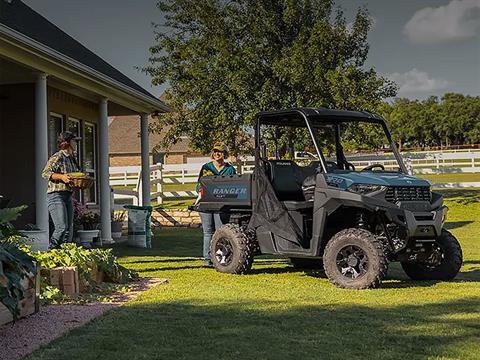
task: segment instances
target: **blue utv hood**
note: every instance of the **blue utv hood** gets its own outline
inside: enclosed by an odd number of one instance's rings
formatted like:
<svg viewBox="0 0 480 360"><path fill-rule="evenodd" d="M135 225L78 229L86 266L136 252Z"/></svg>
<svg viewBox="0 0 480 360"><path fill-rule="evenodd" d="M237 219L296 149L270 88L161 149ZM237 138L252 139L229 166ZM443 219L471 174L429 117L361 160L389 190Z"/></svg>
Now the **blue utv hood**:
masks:
<svg viewBox="0 0 480 360"><path fill-rule="evenodd" d="M426 180L407 175L400 173L386 172L374 171L376 172L368 171L363 172L345 171L337 171L333 173L325 174L327 185L343 189L346 189L353 184L370 184L384 186L430 186L430 183Z"/></svg>

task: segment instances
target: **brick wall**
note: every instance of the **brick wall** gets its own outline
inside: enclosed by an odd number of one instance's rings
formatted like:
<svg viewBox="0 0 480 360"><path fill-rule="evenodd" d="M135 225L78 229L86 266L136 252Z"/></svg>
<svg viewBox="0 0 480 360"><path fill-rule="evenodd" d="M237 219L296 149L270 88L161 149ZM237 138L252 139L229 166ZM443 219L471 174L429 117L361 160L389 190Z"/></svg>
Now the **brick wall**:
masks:
<svg viewBox="0 0 480 360"><path fill-rule="evenodd" d="M141 159L140 155L128 155L110 154L110 166L116 167L119 166L141 166ZM165 164L182 164L186 162L186 155L182 154L175 154L171 155L167 155L165 158ZM152 156L150 156L150 162L152 165Z"/></svg>
<svg viewBox="0 0 480 360"><path fill-rule="evenodd" d="M201 225L200 217L198 213L188 210L168 210L158 209L153 212L152 217L152 226L159 225L163 226L180 227L200 227Z"/></svg>
<svg viewBox="0 0 480 360"><path fill-rule="evenodd" d="M110 155L110 166L114 167L127 166L140 166L141 164L141 157L138 155Z"/></svg>

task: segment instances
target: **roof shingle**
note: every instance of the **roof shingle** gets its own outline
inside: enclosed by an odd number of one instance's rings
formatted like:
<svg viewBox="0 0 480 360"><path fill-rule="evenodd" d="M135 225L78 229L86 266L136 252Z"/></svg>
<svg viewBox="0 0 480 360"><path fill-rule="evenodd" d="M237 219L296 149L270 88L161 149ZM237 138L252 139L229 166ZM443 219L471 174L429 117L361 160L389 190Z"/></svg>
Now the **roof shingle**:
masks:
<svg viewBox="0 0 480 360"><path fill-rule="evenodd" d="M0 23L7 27L16 31L42 44L103 74L108 77L148 96L153 98L158 101L158 99L105 61L62 30L19 0L5 1L0 1Z"/></svg>

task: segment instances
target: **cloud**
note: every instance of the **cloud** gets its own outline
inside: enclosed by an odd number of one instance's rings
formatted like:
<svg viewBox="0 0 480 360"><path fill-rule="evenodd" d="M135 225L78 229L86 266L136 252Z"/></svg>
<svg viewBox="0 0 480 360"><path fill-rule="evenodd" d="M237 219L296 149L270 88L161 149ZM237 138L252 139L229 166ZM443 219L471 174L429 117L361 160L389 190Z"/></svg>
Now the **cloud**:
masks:
<svg viewBox="0 0 480 360"><path fill-rule="evenodd" d="M406 24L404 28L404 32L412 43L423 44L431 44L460 39L474 37L480 33L480 0L453 0L445 6L435 7L429 7L418 10Z"/></svg>
<svg viewBox="0 0 480 360"><path fill-rule="evenodd" d="M386 77L394 81L399 86L399 90L397 96L402 97L414 97L420 95L431 95L437 91L446 89L450 85L448 81L441 78L437 79L430 77L427 73L414 68L404 73L394 73L386 74Z"/></svg>

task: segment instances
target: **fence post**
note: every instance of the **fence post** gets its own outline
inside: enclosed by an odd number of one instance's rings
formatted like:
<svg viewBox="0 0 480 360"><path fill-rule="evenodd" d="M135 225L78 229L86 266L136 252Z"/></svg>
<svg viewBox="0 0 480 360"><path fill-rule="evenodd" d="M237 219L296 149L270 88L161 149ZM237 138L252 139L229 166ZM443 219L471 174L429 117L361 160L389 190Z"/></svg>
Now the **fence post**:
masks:
<svg viewBox="0 0 480 360"><path fill-rule="evenodd" d="M181 172L182 174L182 184L185 184L185 169L182 168Z"/></svg>
<svg viewBox="0 0 480 360"><path fill-rule="evenodd" d="M156 190L158 194L157 197L157 202L158 204L162 204L163 202L163 196L162 198L163 192L163 185L162 187L163 179L162 172L163 168L163 164L161 163L157 163L158 167L158 168L156 171L156 177L157 181L156 186Z"/></svg>

